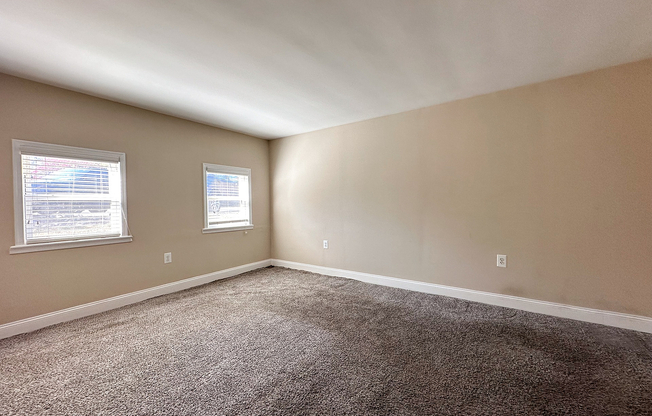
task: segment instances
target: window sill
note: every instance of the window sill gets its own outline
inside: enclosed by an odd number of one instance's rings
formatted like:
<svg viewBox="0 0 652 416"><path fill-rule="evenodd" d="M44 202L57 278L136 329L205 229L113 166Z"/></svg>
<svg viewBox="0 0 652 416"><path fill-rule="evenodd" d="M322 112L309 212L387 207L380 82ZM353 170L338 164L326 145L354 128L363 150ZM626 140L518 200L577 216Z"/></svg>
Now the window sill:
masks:
<svg viewBox="0 0 652 416"><path fill-rule="evenodd" d="M253 224L249 225L243 226L228 227L214 228L204 228L201 233L206 233L225 232L234 231L249 230L254 228Z"/></svg>
<svg viewBox="0 0 652 416"><path fill-rule="evenodd" d="M14 246L10 247L9 254L18 254L32 252L45 251L63 249L112 244L132 242L132 236L121 236L117 237L98 238L78 240L43 243Z"/></svg>

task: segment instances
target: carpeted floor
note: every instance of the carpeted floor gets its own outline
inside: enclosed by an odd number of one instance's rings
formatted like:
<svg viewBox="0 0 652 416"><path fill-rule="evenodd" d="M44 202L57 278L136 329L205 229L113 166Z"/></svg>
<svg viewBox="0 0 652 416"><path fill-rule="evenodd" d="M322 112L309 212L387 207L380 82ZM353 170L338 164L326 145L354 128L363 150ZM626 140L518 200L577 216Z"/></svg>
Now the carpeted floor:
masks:
<svg viewBox="0 0 652 416"><path fill-rule="evenodd" d="M275 267L257 270L234 278L0 341L0 415L16 415L393 415L652 415L652 335L551 317Z"/></svg>

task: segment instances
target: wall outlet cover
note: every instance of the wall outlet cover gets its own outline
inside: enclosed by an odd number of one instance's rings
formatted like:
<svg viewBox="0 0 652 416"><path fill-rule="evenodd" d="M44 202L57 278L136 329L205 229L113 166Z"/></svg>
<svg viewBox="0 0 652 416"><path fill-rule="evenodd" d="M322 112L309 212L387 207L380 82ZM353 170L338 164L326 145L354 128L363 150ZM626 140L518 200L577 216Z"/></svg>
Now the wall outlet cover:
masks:
<svg viewBox="0 0 652 416"><path fill-rule="evenodd" d="M507 267L507 255L503 255L499 254L497 256L497 267Z"/></svg>

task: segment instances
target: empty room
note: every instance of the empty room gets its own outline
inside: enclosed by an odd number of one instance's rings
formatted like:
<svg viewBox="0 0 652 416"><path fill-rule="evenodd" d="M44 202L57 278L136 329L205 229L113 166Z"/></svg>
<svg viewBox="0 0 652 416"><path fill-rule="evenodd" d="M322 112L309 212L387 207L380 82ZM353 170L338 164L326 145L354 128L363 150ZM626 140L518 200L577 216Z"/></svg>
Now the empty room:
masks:
<svg viewBox="0 0 652 416"><path fill-rule="evenodd" d="M0 0L0 415L652 415L652 0L201 0L188 2L151 0Z"/></svg>

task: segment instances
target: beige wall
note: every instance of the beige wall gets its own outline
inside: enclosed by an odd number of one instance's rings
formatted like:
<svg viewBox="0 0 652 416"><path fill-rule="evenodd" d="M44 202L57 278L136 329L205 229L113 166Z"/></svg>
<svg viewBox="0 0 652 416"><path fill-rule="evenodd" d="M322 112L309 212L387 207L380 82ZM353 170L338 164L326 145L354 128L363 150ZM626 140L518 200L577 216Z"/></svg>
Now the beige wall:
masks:
<svg viewBox="0 0 652 416"><path fill-rule="evenodd" d="M271 257L275 258L571 304L652 316L652 59L617 67L270 142L5 75L0 75L0 188L0 274L0 324ZM11 153L12 138L126 152L129 221L134 239L132 243L14 255L7 254L14 242ZM255 229L248 232L203 234L201 162L252 167ZM497 253L509 255L509 267L501 270L494 265ZM270 229L270 168L272 176L274 235ZM161 255L171 250L174 262L164 266ZM323 251L320 240L329 239L331 247Z"/></svg>
<svg viewBox="0 0 652 416"><path fill-rule="evenodd" d="M269 174L269 146L267 141L167 116L5 75L0 75L0 223L0 324L72 306L269 258L270 254ZM132 243L23 254L9 255L9 247L14 244L12 182L11 142L13 138L122 152L126 152L129 226L133 235ZM202 234L203 220L202 162L247 167L252 168L253 218L255 228L246 235L242 232ZM173 262L167 265L163 263L163 252L172 252Z"/></svg>
<svg viewBox="0 0 652 416"><path fill-rule="evenodd" d="M652 316L652 59L599 71L296 136L271 142L273 221L272 254L274 258L583 306ZM498 254L508 254L508 269L496 268ZM322 238L331 241L329 250L321 249Z"/></svg>

